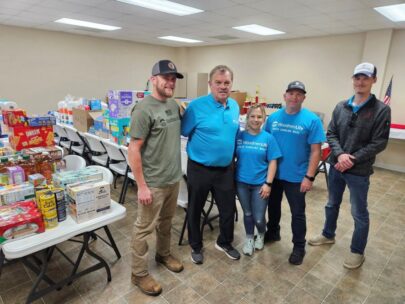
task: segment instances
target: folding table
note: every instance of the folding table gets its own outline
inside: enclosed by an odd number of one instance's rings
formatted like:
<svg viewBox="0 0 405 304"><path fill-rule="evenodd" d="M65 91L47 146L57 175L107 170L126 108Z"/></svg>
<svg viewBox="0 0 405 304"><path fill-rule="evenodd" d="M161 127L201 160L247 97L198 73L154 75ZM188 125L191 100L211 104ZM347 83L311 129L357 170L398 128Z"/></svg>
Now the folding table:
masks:
<svg viewBox="0 0 405 304"><path fill-rule="evenodd" d="M50 292L55 290L59 290L64 286L70 284L75 280L84 275L102 268L105 268L107 275L107 280L111 282L111 272L109 267L105 260L89 248L89 241L93 231L124 218L126 215L126 208L112 200L111 203L111 212L83 223L78 224L69 216L55 228L47 230L43 233L30 236L26 238L11 241L2 245L0 252L0 262L7 260L21 259L24 265L36 273L37 277L25 302L30 303ZM72 265L72 269L70 273L64 277L55 281L46 274L49 263L56 248ZM82 236L83 240L75 261L73 261L60 250L57 245L78 236ZM84 254L84 251L99 262L81 271L77 271ZM40 289L39 286L42 280L49 286ZM36 253L41 256L37 258Z"/></svg>

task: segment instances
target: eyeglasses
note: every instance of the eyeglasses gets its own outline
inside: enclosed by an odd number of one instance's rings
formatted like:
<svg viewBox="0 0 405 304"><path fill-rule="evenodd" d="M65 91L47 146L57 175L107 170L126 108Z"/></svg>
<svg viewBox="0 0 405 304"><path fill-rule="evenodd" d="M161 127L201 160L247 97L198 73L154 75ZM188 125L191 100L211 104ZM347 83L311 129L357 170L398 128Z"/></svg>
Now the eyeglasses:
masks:
<svg viewBox="0 0 405 304"><path fill-rule="evenodd" d="M358 114L356 113L352 113L352 115L349 123L349 127L355 127L355 123L356 123L358 116Z"/></svg>

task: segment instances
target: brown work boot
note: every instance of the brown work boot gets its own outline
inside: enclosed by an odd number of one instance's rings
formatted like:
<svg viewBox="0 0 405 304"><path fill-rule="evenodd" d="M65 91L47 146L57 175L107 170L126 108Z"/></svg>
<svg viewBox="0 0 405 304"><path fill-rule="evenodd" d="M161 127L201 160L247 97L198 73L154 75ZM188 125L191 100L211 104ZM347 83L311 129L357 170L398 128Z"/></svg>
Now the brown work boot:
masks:
<svg viewBox="0 0 405 304"><path fill-rule="evenodd" d="M156 282L154 278L149 274L145 276L136 276L132 274L132 275L131 279L133 284L139 287L139 288L144 294L152 296L157 296L162 292L162 288L160 284Z"/></svg>
<svg viewBox="0 0 405 304"><path fill-rule="evenodd" d="M158 254L156 254L155 259L156 262L161 264L163 265L169 270L176 273L181 272L184 268L182 263L176 258L169 254L168 256L163 257Z"/></svg>

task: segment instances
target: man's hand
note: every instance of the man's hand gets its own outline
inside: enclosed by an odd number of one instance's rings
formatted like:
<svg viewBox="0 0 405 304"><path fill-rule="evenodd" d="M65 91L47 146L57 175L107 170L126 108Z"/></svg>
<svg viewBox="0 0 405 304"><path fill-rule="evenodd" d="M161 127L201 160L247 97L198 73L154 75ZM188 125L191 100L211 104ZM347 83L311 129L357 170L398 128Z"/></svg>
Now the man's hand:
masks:
<svg viewBox="0 0 405 304"><path fill-rule="evenodd" d="M350 154L345 153L338 156L338 163L335 164L335 169L341 172L343 172L353 167L354 163L352 160L356 159L355 158L354 156Z"/></svg>
<svg viewBox="0 0 405 304"><path fill-rule="evenodd" d="M312 188L313 182L308 179L304 177L301 183L300 190L300 192L307 192L311 190Z"/></svg>
<svg viewBox="0 0 405 304"><path fill-rule="evenodd" d="M138 202L143 205L148 205L152 203L152 194L149 188L145 185L146 186L138 187Z"/></svg>
<svg viewBox="0 0 405 304"><path fill-rule="evenodd" d="M269 196L271 191L271 187L266 184L263 184L259 192L261 198L263 199L267 199Z"/></svg>

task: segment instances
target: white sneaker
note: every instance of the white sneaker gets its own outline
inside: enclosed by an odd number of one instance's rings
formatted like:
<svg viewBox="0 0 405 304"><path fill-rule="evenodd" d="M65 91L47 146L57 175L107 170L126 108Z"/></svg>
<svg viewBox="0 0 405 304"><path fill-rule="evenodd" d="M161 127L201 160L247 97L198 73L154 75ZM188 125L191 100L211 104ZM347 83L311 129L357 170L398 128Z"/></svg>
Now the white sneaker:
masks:
<svg viewBox="0 0 405 304"><path fill-rule="evenodd" d="M364 254L360 254L354 253L351 252L345 259L343 265L346 268L350 269L354 269L358 268L362 265L365 260L365 258Z"/></svg>
<svg viewBox="0 0 405 304"><path fill-rule="evenodd" d="M333 238L328 238L321 234L312 238L308 241L308 244L313 246L317 246L325 244L331 244L335 243L335 239Z"/></svg>
<svg viewBox="0 0 405 304"><path fill-rule="evenodd" d="M242 251L245 255L250 256L252 256L254 252L255 244L254 239L252 238L246 238L244 246L243 245Z"/></svg>
<svg viewBox="0 0 405 304"><path fill-rule="evenodd" d="M262 234L258 234L255 241L255 249L260 250L262 250L264 246L264 233Z"/></svg>

